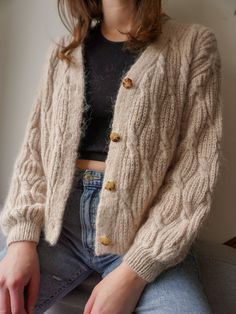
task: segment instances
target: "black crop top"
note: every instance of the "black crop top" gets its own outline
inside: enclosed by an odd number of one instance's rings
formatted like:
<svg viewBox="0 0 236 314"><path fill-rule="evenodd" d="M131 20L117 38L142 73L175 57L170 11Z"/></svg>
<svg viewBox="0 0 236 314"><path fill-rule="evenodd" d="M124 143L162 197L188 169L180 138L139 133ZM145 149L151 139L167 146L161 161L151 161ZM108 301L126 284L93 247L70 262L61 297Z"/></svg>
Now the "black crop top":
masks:
<svg viewBox="0 0 236 314"><path fill-rule="evenodd" d="M111 126L113 114L113 110L117 93L121 82L121 77L129 68L138 56L139 52L130 52L127 50L122 51L123 42L119 42L111 41L104 37L101 31L99 22L89 30L90 31L85 40L83 52L85 75L85 91L86 105L83 113L81 138L78 149L78 158L105 161L107 154L109 142L110 142L109 135L111 131Z"/></svg>

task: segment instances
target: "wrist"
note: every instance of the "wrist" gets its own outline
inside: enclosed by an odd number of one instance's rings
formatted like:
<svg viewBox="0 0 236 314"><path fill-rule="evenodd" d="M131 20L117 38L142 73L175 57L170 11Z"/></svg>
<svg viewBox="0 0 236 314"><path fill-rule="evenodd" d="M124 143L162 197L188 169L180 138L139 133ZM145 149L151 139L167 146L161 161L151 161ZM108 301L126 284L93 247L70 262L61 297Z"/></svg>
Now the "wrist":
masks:
<svg viewBox="0 0 236 314"><path fill-rule="evenodd" d="M8 249L11 248L19 247L23 248L21 247L27 248L25 247L30 248L36 248L37 244L37 243L33 241L29 241L23 240L25 241L18 241L12 242L8 245Z"/></svg>
<svg viewBox="0 0 236 314"><path fill-rule="evenodd" d="M129 279L137 284L141 284L139 285L144 286L149 283L148 282L137 274L129 265L126 261L123 261L120 265L127 274L127 276Z"/></svg>

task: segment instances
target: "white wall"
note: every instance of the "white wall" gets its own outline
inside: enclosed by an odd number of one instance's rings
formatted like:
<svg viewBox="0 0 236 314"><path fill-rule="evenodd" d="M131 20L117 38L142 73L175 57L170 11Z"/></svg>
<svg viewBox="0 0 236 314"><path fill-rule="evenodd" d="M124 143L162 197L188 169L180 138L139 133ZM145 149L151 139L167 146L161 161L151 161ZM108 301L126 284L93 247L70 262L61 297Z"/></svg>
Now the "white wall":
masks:
<svg viewBox="0 0 236 314"><path fill-rule="evenodd" d="M15 0L0 0L0 51L1 55L0 62L0 80L1 84L0 95L0 157L0 200L3 200L7 192L9 176L11 173L13 164L22 140L25 126L40 77L43 63L47 49L51 39L57 34L66 32L61 25L57 14L56 1L38 0L23 0L19 1Z"/></svg>
<svg viewBox="0 0 236 314"><path fill-rule="evenodd" d="M21 142L29 111L40 76L41 67L49 41L57 34L67 32L60 22L57 14L56 1L40 0L23 0L19 1L15 0L0 1L0 112L0 199L4 200L8 187L8 180L12 170L12 166ZM223 153L225 158L223 164L223 173L217 186L210 218L201 233L201 237L219 242L223 242L236 235L235 223L236 219L235 203L236 153L235 137L236 93L236 64L235 60L236 52L236 16L234 12L236 8L235 0L164 0L164 9L172 17L190 22L197 22L210 26L215 30L222 59L223 72L224 128Z"/></svg>

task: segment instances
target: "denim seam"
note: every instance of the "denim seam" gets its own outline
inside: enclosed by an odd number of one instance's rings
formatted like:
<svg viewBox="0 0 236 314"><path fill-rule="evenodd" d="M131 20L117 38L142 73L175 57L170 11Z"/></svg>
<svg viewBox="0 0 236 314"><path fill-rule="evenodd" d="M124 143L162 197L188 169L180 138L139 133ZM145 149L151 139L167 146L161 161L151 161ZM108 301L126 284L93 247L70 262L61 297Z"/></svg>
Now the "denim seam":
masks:
<svg viewBox="0 0 236 314"><path fill-rule="evenodd" d="M81 269L80 271L76 271L76 273L69 279L68 280L65 284L56 290L54 294L53 294L41 303L36 306L35 309L36 310L40 310L45 306L46 306L48 302L49 302L54 298L61 292L74 283L74 281L76 281L82 273L87 271L86 267L85 269Z"/></svg>

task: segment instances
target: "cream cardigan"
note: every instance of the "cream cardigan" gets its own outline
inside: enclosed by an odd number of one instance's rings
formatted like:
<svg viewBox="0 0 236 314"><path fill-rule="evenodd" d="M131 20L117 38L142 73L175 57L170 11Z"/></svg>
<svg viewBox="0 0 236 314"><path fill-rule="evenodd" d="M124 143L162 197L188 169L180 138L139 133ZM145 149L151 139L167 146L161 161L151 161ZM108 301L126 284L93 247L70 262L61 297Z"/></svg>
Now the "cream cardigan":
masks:
<svg viewBox="0 0 236 314"><path fill-rule="evenodd" d="M164 23L162 35L145 49L122 78L115 103L112 130L119 135L119 141L110 140L103 185L97 210L96 226L95 255L111 253L122 254L124 259L137 274L149 282L153 281L161 272L183 260L210 211L214 188L218 178L221 152L222 125L221 76L221 62L214 30L202 24L181 22L171 18ZM63 213L72 183L78 146L81 134L81 121L84 99L84 70L82 60L82 44L73 51L74 63L70 65L65 61L58 58L59 47L53 42L49 48L42 71L42 75L26 129L24 139L13 169L13 173L9 183L9 189L0 218L1 229L7 237L7 245L14 241L29 240L38 243L41 230L44 230L46 239L51 246L56 244L62 227ZM71 41L70 34L57 37L62 44Z"/></svg>

